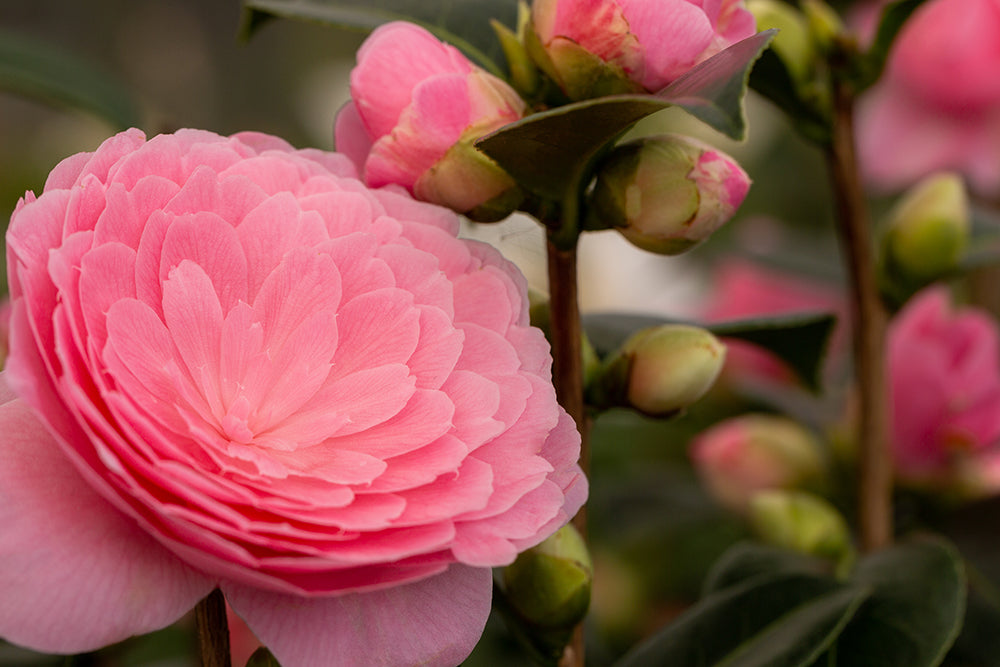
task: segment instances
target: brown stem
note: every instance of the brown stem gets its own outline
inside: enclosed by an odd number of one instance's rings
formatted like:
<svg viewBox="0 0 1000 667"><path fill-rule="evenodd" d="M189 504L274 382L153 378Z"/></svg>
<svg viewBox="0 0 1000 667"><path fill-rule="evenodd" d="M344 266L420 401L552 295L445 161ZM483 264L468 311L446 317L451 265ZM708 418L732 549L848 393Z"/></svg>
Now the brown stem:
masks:
<svg viewBox="0 0 1000 667"><path fill-rule="evenodd" d="M201 663L202 667L231 667L231 658L225 598L217 587L195 607L195 614Z"/></svg>
<svg viewBox="0 0 1000 667"><path fill-rule="evenodd" d="M585 474L589 474L589 460L588 425L583 396L582 335L577 286L577 251L575 243L567 250L549 238L547 243L548 271L551 316L550 320L553 350L553 380L559 402L576 423L582 438L580 464ZM584 644L582 624L575 629L571 640L564 651L558 667L584 667ZM584 506L573 519L574 525L586 539L586 509Z"/></svg>
<svg viewBox="0 0 1000 667"><path fill-rule="evenodd" d="M857 389L860 406L858 431L859 459L859 522L861 546L864 551L872 551L889 545L892 539L892 472L887 436L888 432L887 419L888 410L884 358L887 317L879 292L872 249L870 222L857 167L854 149L853 112L854 95L849 83L836 81L833 87L834 116L831 142L826 153L836 202L839 231L849 277Z"/></svg>

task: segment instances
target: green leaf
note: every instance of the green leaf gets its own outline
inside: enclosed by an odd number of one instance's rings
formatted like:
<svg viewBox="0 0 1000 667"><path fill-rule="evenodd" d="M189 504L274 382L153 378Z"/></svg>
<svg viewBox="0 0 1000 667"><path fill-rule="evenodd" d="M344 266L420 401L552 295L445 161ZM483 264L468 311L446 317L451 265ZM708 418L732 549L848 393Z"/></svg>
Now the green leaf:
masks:
<svg viewBox="0 0 1000 667"><path fill-rule="evenodd" d="M106 73L72 53L57 46L6 31L0 31L0 89L57 106L82 109L94 114L108 122L116 129L127 129L141 124L137 105L126 88Z"/></svg>
<svg viewBox="0 0 1000 667"><path fill-rule="evenodd" d="M839 637L835 645L836 663L839 667L882 667L898 665L908 667L933 667L940 664L961 630L966 600L966 579L962 561L955 548L942 539L923 537L868 555L860 561L851 579L858 584L870 586L873 591L872 596ZM829 664L821 660L818 665Z"/></svg>
<svg viewBox="0 0 1000 667"><path fill-rule="evenodd" d="M656 635L628 653L615 667L661 667L665 665L682 665L686 667L797 667L809 664L833 642L869 594L865 588L840 585L832 579L803 575L780 575L761 578L709 595Z"/></svg>
<svg viewBox="0 0 1000 667"><path fill-rule="evenodd" d="M496 63L503 62L503 53L497 36L490 24L490 18L509 26L517 26L517 0L243 0L245 11L241 33L247 38L272 16L309 20L344 28L351 28L369 31L384 23L397 20L406 20L423 26L439 38L456 46L483 67L498 75L503 72Z"/></svg>
<svg viewBox="0 0 1000 667"><path fill-rule="evenodd" d="M703 587L705 595L748 582L759 577L769 577L779 574L810 574L817 575L828 574L831 568L829 562L795 552L766 545L756 542L747 541L738 543L725 552L714 565L706 577Z"/></svg>
<svg viewBox="0 0 1000 667"><path fill-rule="evenodd" d="M892 45L907 20L926 0L898 0L887 5L883 11L872 46L864 56L862 61L863 69L858 85L858 91L863 90L876 82L881 75L890 53Z"/></svg>
<svg viewBox="0 0 1000 667"><path fill-rule="evenodd" d="M618 95L577 102L532 115L482 138L475 144L502 167L524 187L545 198L560 200L571 190L581 184L587 167L615 140L640 119L670 106L679 106L717 130L733 138L742 138L746 132L742 103L751 66L772 38L775 31L770 30L741 41L698 65L655 95Z"/></svg>
<svg viewBox="0 0 1000 667"><path fill-rule="evenodd" d="M782 59L772 50L767 50L761 54L750 75L749 82L750 87L768 99L787 115L798 132L815 144L824 145L829 142L830 130L830 121L827 114L817 109L816 104L802 98L800 85L795 82Z"/></svg>
<svg viewBox="0 0 1000 667"><path fill-rule="evenodd" d="M764 347L787 363L800 379L811 389L817 389L820 385L820 372L828 343L836 322L835 316L827 314L796 314L734 321L715 324L698 324L718 336L736 338ZM603 356L615 350L635 331L675 320L655 316L617 313L603 313L584 316L584 326L587 334L598 353Z"/></svg>

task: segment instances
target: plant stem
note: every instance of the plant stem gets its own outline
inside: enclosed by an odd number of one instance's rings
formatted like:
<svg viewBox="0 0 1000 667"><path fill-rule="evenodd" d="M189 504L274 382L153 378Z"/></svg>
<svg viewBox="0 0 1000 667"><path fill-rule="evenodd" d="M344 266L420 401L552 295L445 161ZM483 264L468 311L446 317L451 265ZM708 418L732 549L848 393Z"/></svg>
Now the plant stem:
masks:
<svg viewBox="0 0 1000 667"><path fill-rule="evenodd" d="M574 420L581 435L581 447L580 464L584 474L589 474L589 458L588 425L583 396L582 333L578 299L577 266L577 249L575 241L567 248L564 243L558 243L550 230L547 242L548 276L550 296L550 321L553 351L553 380L558 400L561 405ZM575 629L571 640L565 649L558 667L584 667L584 644L582 624ZM573 519L573 524L586 540L586 509L584 505Z"/></svg>
<svg viewBox="0 0 1000 667"><path fill-rule="evenodd" d="M199 602L195 609L195 614L201 663L202 667L231 667L231 658L225 598L217 587L205 598Z"/></svg>
<svg viewBox="0 0 1000 667"><path fill-rule="evenodd" d="M857 439L859 450L859 523L861 547L865 551L873 551L889 545L892 540L892 472L888 443L888 409L884 359L887 317L879 292L872 249L870 221L858 172L854 148L853 113L854 93L849 83L835 77L833 88L834 113L831 142L827 148L827 157L836 204L839 231L849 279L856 382L860 409Z"/></svg>

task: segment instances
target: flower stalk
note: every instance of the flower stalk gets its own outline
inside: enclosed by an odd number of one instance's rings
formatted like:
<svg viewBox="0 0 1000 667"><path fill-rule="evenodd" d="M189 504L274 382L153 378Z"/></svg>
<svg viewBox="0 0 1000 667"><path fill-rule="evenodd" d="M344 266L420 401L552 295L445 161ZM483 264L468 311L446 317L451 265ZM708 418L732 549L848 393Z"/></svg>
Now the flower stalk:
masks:
<svg viewBox="0 0 1000 667"><path fill-rule="evenodd" d="M231 657L225 597L217 587L205 598L199 602L195 609L195 619L196 623L200 658L202 667L231 667Z"/></svg>
<svg viewBox="0 0 1000 667"><path fill-rule="evenodd" d="M892 469L888 445L887 392L884 364L887 317L879 292L870 232L871 226L856 161L853 122L854 90L850 82L834 76L832 134L826 153L836 206L837 223L847 270L853 332L855 372L860 411L857 438L859 449L859 529L862 550L869 552L888 546L892 540Z"/></svg>

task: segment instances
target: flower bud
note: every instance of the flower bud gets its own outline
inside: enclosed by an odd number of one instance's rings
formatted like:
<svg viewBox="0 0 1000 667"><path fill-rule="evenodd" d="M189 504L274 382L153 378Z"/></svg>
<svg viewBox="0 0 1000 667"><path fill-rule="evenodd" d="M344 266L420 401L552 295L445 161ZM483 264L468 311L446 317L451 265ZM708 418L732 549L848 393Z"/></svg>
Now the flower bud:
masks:
<svg viewBox="0 0 1000 667"><path fill-rule="evenodd" d="M962 179L955 173L938 173L925 179L912 188L891 211L883 243L883 270L888 278L900 281L909 286L920 287L955 269L967 245L971 222L968 202Z"/></svg>
<svg viewBox="0 0 1000 667"><path fill-rule="evenodd" d="M700 141L677 135L663 135L643 139L617 146L599 168L595 187L590 198L592 212L604 227L613 226L636 246L655 253L673 255L685 251L707 238L733 215L749 191L750 179L732 158Z"/></svg>
<svg viewBox="0 0 1000 667"><path fill-rule="evenodd" d="M504 588L508 602L520 616L532 626L548 630L572 629L586 615L590 600L593 572L592 562L583 539L572 524L568 524L540 544L521 553L516 560L503 570Z"/></svg>
<svg viewBox="0 0 1000 667"><path fill-rule="evenodd" d="M747 8L754 16L758 30L775 29L780 30L772 42L772 47L787 69L796 81L803 82L809 79L816 61L816 52L810 31L810 25L805 15L793 6L780 0L748 0Z"/></svg>
<svg viewBox="0 0 1000 667"><path fill-rule="evenodd" d="M842 564L853 559L854 552L846 522L840 513L826 501L816 496L802 492L771 490L758 493L752 500L750 506L750 521L754 530L763 542L809 555L833 559Z"/></svg>
<svg viewBox="0 0 1000 667"><path fill-rule="evenodd" d="M280 664L270 651L265 647L260 647L252 654L246 663L246 667L280 667Z"/></svg>
<svg viewBox="0 0 1000 667"><path fill-rule="evenodd" d="M751 498L762 490L799 488L818 481L826 466L821 446L812 433L792 420L779 416L760 414L750 414L723 421L705 431L692 442L691 456L695 466L711 494L722 504L735 511L746 511Z"/></svg>
<svg viewBox="0 0 1000 667"><path fill-rule="evenodd" d="M675 324L667 324L639 331L629 338L617 353L605 362L601 375L592 392L591 402L601 406L628 405L648 415L656 417L668 417L691 405L706 393L721 371L725 356L725 346L708 331L694 326Z"/></svg>

